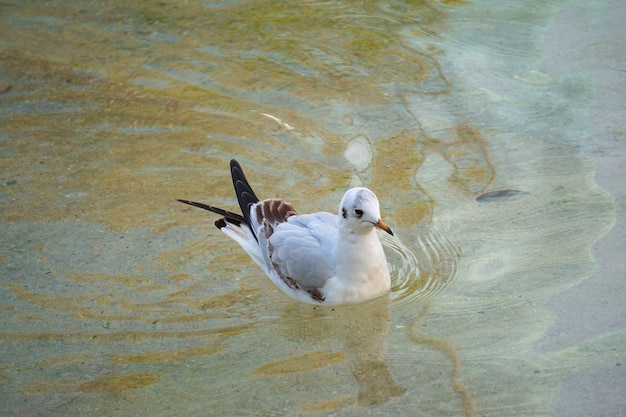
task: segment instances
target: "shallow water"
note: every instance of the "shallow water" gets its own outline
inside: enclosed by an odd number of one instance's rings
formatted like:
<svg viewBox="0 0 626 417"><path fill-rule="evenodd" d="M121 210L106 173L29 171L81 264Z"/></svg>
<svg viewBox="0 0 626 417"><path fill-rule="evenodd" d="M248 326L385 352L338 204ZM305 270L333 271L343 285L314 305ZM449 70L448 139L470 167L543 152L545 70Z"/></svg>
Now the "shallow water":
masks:
<svg viewBox="0 0 626 417"><path fill-rule="evenodd" d="M595 184L595 164L616 161L586 152L593 141L622 149L624 138L624 83L622 7L613 1L544 3L388 2L114 2L77 2L3 3L0 28L1 181L0 296L0 392L4 415L453 415L466 416L573 415L566 394L581 387L574 379L591 368L596 382L614 387L623 382L625 334L620 311L609 326L597 320L593 332L581 332L564 344L559 332L588 315L604 318L592 300L584 299L565 315L551 307L572 290L592 281L605 265L595 259L624 250L624 245L592 254L592 245L623 224L624 197ZM386 243L394 283L391 295L359 306L321 309L285 298L232 241L213 228L214 217L177 203L176 198L202 200L231 210L236 204L228 175L228 159L238 158L260 197L286 197L299 211L334 210L346 187L365 184L379 195L383 215L400 239ZM619 300L623 290L623 259L613 257L612 290L601 299ZM610 393L588 402L589 410L625 410L622 397ZM618 175L604 187L620 186Z"/></svg>

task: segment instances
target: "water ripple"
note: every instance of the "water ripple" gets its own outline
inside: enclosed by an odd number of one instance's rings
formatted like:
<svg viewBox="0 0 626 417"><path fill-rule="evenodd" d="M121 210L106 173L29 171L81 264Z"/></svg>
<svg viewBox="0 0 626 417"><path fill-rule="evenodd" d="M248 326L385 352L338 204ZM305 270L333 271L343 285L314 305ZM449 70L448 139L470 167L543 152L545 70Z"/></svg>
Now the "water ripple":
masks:
<svg viewBox="0 0 626 417"><path fill-rule="evenodd" d="M392 250L395 255L390 263L393 280L391 292L391 298L394 304L404 304L419 300L430 300L437 296L454 278L457 272L457 266L460 255L460 249L453 244L442 234L435 232L423 232L417 237L414 251L397 238L383 235L382 241L385 246Z"/></svg>

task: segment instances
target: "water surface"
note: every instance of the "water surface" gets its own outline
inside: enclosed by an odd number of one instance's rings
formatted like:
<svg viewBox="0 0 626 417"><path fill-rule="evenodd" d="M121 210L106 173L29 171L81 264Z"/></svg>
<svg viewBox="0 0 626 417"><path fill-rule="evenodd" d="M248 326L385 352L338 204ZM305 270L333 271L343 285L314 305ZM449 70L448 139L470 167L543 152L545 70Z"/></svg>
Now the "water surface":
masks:
<svg viewBox="0 0 626 417"><path fill-rule="evenodd" d="M582 17L609 22L616 2L515 3L446 1L442 2L107 2L4 3L0 27L1 193L0 391L5 415L375 415L550 415L569 378L595 366L622 370L625 332L621 326L566 345L553 344L556 318L549 302L589 279L597 265L590 248L615 225L617 210L625 203L595 184L593 161L583 152L590 137L604 133L593 116L610 90L595 77L600 66L623 81L619 31L581 38ZM353 307L315 308L284 297L238 247L212 226L213 217L175 202L176 197L201 200L232 210L236 204L228 175L228 159L237 157L260 197L286 197L301 212L334 210L347 187L366 184L380 196L383 215L401 240L385 243L394 277L391 296ZM571 54L589 64L570 72ZM580 25L556 30L565 15ZM606 141L623 139L623 127L612 130Z"/></svg>

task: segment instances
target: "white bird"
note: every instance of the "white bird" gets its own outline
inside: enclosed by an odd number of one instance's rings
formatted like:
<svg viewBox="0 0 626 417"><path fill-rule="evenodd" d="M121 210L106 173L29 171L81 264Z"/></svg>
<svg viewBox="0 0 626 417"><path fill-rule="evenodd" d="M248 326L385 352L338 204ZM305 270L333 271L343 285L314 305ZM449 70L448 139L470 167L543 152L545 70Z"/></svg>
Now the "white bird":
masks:
<svg viewBox="0 0 626 417"><path fill-rule="evenodd" d="M384 252L375 228L380 228L393 236L392 231L381 219L378 199L372 191L363 187L350 188L344 195L340 203L338 215L326 212L298 215L292 205L281 199L272 198L260 201L252 190L238 162L233 159L230 163L232 180L242 215L201 203L185 200L177 201L223 215L215 224L220 230L237 242L283 292L296 299L313 304L328 305L355 304L375 298L387 292L390 287L390 273Z"/></svg>

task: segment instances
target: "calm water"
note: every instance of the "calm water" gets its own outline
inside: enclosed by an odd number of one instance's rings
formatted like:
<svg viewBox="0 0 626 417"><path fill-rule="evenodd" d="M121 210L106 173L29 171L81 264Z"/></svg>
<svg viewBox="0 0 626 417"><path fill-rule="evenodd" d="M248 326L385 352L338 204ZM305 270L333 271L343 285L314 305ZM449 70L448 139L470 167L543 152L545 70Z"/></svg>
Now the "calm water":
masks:
<svg viewBox="0 0 626 417"><path fill-rule="evenodd" d="M561 399L577 387L572 378L590 369L611 370L611 380L600 371L593 382L614 389L626 381L624 369L625 327L596 325L593 330L562 343L553 301L592 279L599 265L592 252L593 244L623 222L624 200L595 184L597 159L614 164L609 155L588 156L591 141L624 145L624 7L619 1L575 2L267 2L263 1L69 2L4 2L0 7L0 228L0 412L4 415L179 416L202 415L391 415L518 416L573 415ZM353 307L317 308L290 300L279 291L237 246L213 227L214 217L174 202L177 197L199 200L232 209L236 204L228 173L228 160L234 156L242 163L259 197L285 197L301 211L334 210L347 186L367 185L379 195L383 215L400 239L385 242L394 277L391 296ZM600 311L584 299L569 314L573 322ZM626 408L620 395L600 396L612 411ZM613 296L623 293L623 276L614 278ZM622 256L615 256L616 270L623 272ZM591 410L601 402L589 392Z"/></svg>

